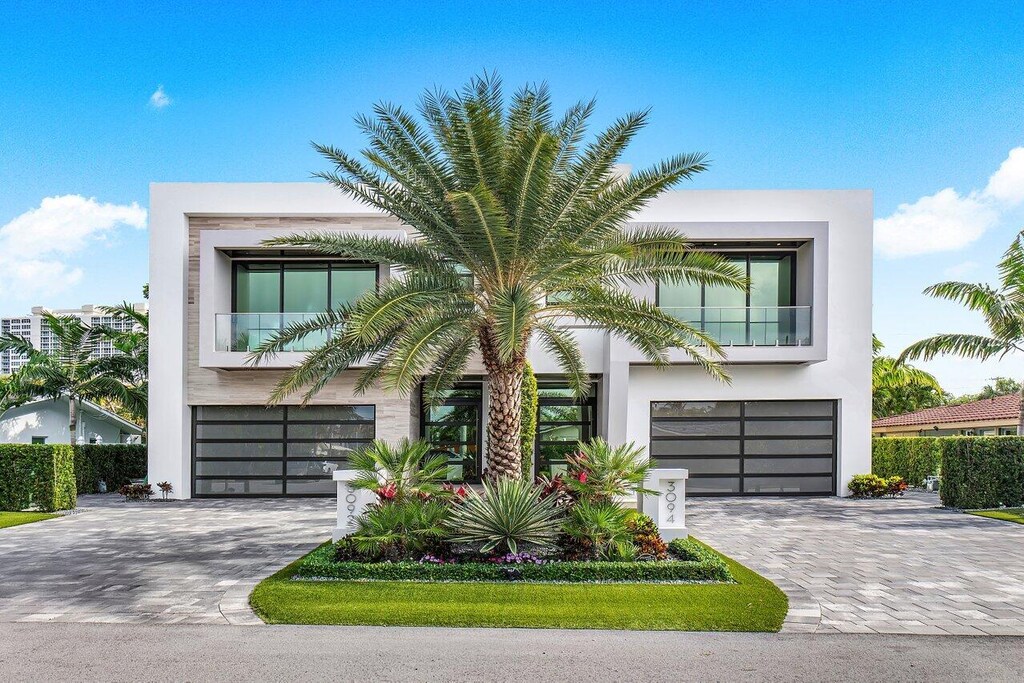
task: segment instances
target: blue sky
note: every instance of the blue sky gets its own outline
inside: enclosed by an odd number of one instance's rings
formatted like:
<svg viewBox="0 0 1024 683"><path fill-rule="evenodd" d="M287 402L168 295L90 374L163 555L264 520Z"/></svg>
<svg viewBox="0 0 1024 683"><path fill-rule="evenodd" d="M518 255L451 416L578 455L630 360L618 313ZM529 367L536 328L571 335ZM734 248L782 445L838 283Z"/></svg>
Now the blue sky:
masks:
<svg viewBox="0 0 1024 683"><path fill-rule="evenodd" d="M602 124L629 110L652 107L652 122L624 160L639 166L679 151L707 151L715 164L691 186L699 188L871 188L887 235L875 260L875 329L892 351L933 332L980 329L976 320L955 306L921 297L923 286L948 277L991 280L994 261L1024 223L1022 154L989 186L1011 150L1024 145L1024 3L786 2L587 3L464 3L393 2L192 3L22 3L7 3L0 38L0 314L18 313L40 304L56 307L135 298L148 273L145 219L150 181L296 181L323 167L307 143L314 139L354 150L361 144L351 118L382 99L411 104L426 86L456 87L484 69L497 69L508 86L545 79L562 105L596 95ZM974 390L995 374L1024 375L1024 358L999 364L944 360L928 365L953 392ZM11 252L32 248L32 264Z"/></svg>

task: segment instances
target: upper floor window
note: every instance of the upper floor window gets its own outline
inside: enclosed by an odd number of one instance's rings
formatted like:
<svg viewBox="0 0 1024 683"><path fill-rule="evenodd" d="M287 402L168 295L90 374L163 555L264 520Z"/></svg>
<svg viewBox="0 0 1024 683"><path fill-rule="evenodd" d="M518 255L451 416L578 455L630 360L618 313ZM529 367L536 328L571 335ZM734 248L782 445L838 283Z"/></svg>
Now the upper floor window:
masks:
<svg viewBox="0 0 1024 683"><path fill-rule="evenodd" d="M795 251L774 251L770 252L724 253L725 259L745 273L750 282L749 291L723 286L706 286L694 283L659 283L657 296L659 308L694 325L725 345L801 345L810 343L810 307L796 305L797 255Z"/></svg>
<svg viewBox="0 0 1024 683"><path fill-rule="evenodd" d="M235 262L234 269L233 313L318 313L354 302L364 294L375 289L377 281L377 266L358 263L321 263L304 262Z"/></svg>

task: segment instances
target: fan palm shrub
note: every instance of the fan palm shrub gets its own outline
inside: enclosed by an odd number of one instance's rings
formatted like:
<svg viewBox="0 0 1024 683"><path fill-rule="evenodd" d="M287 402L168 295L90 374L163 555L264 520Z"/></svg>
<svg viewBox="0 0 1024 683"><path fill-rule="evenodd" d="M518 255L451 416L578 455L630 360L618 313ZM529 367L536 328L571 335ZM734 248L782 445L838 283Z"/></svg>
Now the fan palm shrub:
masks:
<svg viewBox="0 0 1024 683"><path fill-rule="evenodd" d="M655 491L644 489L643 484L652 465L644 449L631 442L612 447L602 438L598 437L585 443L580 443L578 452L568 457L568 476L564 477L565 486L580 499L601 502L611 502L620 497L633 496L639 493L656 495Z"/></svg>
<svg viewBox="0 0 1024 683"><path fill-rule="evenodd" d="M635 512L622 507L613 502L581 500L571 507L563 529L568 536L576 541L579 547L588 548L592 559L615 560L632 560L637 552L633 542L633 534L629 528L629 521Z"/></svg>
<svg viewBox="0 0 1024 683"><path fill-rule="evenodd" d="M470 545L481 552L499 555L527 550L549 550L553 548L559 532L562 514L551 498L542 498L539 487L517 478L500 478L495 483L485 482L483 496L473 490L453 511L448 523L451 542Z"/></svg>
<svg viewBox="0 0 1024 683"><path fill-rule="evenodd" d="M929 360L940 355L952 355L984 361L993 358L1004 358L1008 353L1024 351L1024 242L1024 231L1021 231L1005 252L997 267L1000 280L998 287L982 284L951 281L938 283L925 289L924 293L934 297L956 302L981 314L990 332L986 335L955 333L938 334L910 345L899 357L900 362L912 359ZM1024 389L1022 389L1021 413L1018 419L1018 434L1024 434Z"/></svg>
<svg viewBox="0 0 1024 683"><path fill-rule="evenodd" d="M449 470L446 456L442 454L431 454L431 446L427 442L404 439L394 446L382 440L375 440L365 447L350 454L348 460L351 467L359 472L351 482L353 488L374 491L383 500L399 502L411 497L435 495L441 492Z"/></svg>
<svg viewBox="0 0 1024 683"><path fill-rule="evenodd" d="M266 246L312 250L329 256L391 264L401 274L357 301L287 327L252 354L253 364L286 350L308 336L327 339L281 380L269 398L272 403L301 390L307 400L358 360L370 360L357 382L357 392L378 385L407 395L422 382L424 399L433 405L462 376L471 358L478 352L488 379L487 463L489 477L521 477L521 383L529 345L538 344L554 357L577 394L587 394L590 382L578 342L558 321L573 320L602 327L633 344L652 364L665 365L669 349L682 349L697 366L722 379L720 344L692 325L663 312L654 302L630 294L628 286L684 282L745 288L746 276L719 256L695 249L675 230L654 225L626 227L631 217L658 195L707 168L705 154L681 154L624 177L615 164L648 119L648 111L628 114L588 141L587 133L595 102L580 102L557 118L546 86L522 87L507 103L499 78L488 76L472 80L460 93L428 92L419 103L419 117L398 106L384 103L356 121L369 143L360 158L330 145L314 145L332 167L316 174L345 193L415 229L413 240L318 232L268 239Z"/></svg>
<svg viewBox="0 0 1024 683"><path fill-rule="evenodd" d="M39 398L59 398L65 395L69 400L69 424L70 442L75 444L78 422L78 405L83 400L98 402L108 401L123 407L133 414L145 414L147 401L146 387L138 384L137 363L124 355L102 356L97 354L102 342L109 340L109 329L88 325L76 316L58 316L45 312L41 323L48 327L54 341L54 349L45 351L36 349L30 341L9 333L0 336L0 351L10 350L26 356L27 362L17 370L3 387L8 396L0 397L0 403L7 403L11 396L22 402Z"/></svg>
<svg viewBox="0 0 1024 683"><path fill-rule="evenodd" d="M451 509L446 501L409 498L398 502L377 504L370 507L356 519L356 529L350 538L359 552L368 559L385 560L417 559L427 553L438 553L447 533L446 525Z"/></svg>

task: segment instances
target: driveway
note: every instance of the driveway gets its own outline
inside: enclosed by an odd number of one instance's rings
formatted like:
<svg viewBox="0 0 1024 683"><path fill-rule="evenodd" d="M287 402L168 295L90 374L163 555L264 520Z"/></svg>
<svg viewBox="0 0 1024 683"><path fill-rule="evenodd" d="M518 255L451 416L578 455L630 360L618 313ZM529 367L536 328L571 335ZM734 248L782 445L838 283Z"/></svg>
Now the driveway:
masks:
<svg viewBox="0 0 1024 683"><path fill-rule="evenodd" d="M907 634L1024 635L1024 526L940 509L937 495L915 492L901 499L861 501L833 498L690 499L687 506L687 527L692 534L776 582L790 597L790 612L783 631Z"/></svg>
<svg viewBox="0 0 1024 683"><path fill-rule="evenodd" d="M0 530L0 621L229 624L262 623L248 608L248 592L262 578L329 538L336 503L328 499L287 500L273 499L230 501L207 500L135 503L124 503L118 495L80 496L79 511L66 517Z"/></svg>

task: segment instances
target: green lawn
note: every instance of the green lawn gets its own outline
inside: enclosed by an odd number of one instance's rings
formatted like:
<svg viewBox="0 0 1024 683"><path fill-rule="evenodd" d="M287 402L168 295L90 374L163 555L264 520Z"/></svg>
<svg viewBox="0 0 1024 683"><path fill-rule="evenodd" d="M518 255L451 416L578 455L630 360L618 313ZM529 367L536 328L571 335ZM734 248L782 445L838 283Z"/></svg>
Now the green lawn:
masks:
<svg viewBox="0 0 1024 683"><path fill-rule="evenodd" d="M997 510L987 510L967 511L971 514L984 517L1018 523L1019 524L1024 524L1024 508L1006 508Z"/></svg>
<svg viewBox="0 0 1024 683"><path fill-rule="evenodd" d="M34 512L0 512L0 529L49 519L59 516L54 514Z"/></svg>
<svg viewBox="0 0 1024 683"><path fill-rule="evenodd" d="M591 584L296 581L291 579L298 561L258 584L249 599L254 609L267 623L411 626L482 627L716 631L778 631L788 610L788 601L784 593L766 579L726 557L737 584Z"/></svg>

